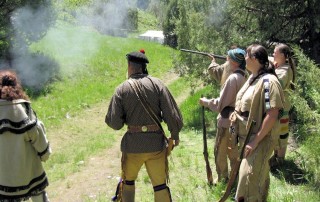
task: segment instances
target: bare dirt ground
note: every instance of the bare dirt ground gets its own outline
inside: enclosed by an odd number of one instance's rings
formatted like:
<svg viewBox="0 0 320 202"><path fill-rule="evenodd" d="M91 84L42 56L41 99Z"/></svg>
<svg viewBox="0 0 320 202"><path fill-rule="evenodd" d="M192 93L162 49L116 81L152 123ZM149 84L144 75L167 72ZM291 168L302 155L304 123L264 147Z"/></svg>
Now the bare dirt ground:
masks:
<svg viewBox="0 0 320 202"><path fill-rule="evenodd" d="M90 157L89 161L84 163L84 165L80 171L68 176L64 179L50 183L49 187L47 189L51 202L71 202L94 201L104 198L110 199L114 194L117 183L119 181L120 171L120 160L121 156L120 147L120 142L122 134L121 132L116 132L106 126L104 122L104 118L108 108L108 103L100 103L85 111L76 117L72 117L65 126L55 129L51 129L47 134L60 134L61 137L69 136L68 126L73 126L69 129L73 131L75 126L81 128L84 124L87 128L86 131L95 130L107 131L108 130L113 131L117 137L115 142L112 145L112 147L106 149L97 155ZM164 81L167 86L169 84L179 77L173 73L169 73ZM51 143L54 150L56 150L63 145L63 139ZM178 103L185 99L189 93L187 92L181 97L175 99Z"/></svg>

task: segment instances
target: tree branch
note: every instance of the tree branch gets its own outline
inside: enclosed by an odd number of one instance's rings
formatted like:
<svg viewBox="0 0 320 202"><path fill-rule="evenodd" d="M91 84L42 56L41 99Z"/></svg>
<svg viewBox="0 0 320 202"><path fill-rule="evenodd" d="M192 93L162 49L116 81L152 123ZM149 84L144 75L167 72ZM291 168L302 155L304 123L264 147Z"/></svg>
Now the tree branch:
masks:
<svg viewBox="0 0 320 202"><path fill-rule="evenodd" d="M299 18L303 16L308 12L304 11L295 15L286 15L280 14L277 16L285 18L294 19ZM249 12L257 12L265 14L266 14L270 13L268 11L255 8L247 6L245 7L248 11Z"/></svg>

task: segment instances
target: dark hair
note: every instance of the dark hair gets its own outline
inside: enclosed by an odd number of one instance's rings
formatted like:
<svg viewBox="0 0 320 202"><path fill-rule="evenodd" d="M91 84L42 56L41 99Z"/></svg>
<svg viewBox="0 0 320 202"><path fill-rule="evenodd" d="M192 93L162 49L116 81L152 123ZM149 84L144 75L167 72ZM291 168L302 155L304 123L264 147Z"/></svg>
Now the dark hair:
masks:
<svg viewBox="0 0 320 202"><path fill-rule="evenodd" d="M130 61L127 62L131 65L131 67L135 69L135 70L133 71L138 72L142 71L143 74L148 74L147 66L146 63L138 63Z"/></svg>
<svg viewBox="0 0 320 202"><path fill-rule="evenodd" d="M254 57L258 60L261 65L261 67L256 78L250 83L252 83L261 75L267 73L277 76L275 72L275 68L273 64L273 63L270 62L268 58L268 54L266 48L261 45L257 44L252 44L254 45L250 45L247 49L247 53L250 58Z"/></svg>
<svg viewBox="0 0 320 202"><path fill-rule="evenodd" d="M23 90L21 84L20 80L18 78L16 73L12 70L0 70L0 99L4 99L10 101L17 99L22 99L29 100L29 98Z"/></svg>
<svg viewBox="0 0 320 202"><path fill-rule="evenodd" d="M280 53L284 54L284 55L290 66L293 72L293 83L295 83L296 75L296 66L293 59L293 53L291 49L288 45L281 43L277 45L274 47L278 49ZM293 88L293 86L290 87Z"/></svg>

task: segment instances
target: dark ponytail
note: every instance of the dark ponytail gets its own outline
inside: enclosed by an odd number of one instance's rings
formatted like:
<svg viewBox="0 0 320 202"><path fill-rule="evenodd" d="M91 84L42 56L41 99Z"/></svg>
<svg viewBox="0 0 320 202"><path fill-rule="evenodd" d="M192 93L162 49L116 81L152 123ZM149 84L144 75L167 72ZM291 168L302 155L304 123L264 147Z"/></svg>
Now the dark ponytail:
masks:
<svg viewBox="0 0 320 202"><path fill-rule="evenodd" d="M268 58L268 54L266 48L262 46L257 44L253 44L247 48L247 52L250 58L253 57L254 57L258 60L261 65L261 67L259 71L258 70L258 75L249 83L251 84L258 78L262 75L265 74L272 74L276 76L277 77L276 73L275 72L275 68L272 62L270 62Z"/></svg>
<svg viewBox="0 0 320 202"><path fill-rule="evenodd" d="M293 59L293 54L294 54L289 46L285 44L280 44L275 47L276 48L278 49L280 53L283 53L286 59L289 64L290 68L292 69L293 75L292 83L290 85L291 89L294 90L294 84L296 81L296 67L295 63Z"/></svg>

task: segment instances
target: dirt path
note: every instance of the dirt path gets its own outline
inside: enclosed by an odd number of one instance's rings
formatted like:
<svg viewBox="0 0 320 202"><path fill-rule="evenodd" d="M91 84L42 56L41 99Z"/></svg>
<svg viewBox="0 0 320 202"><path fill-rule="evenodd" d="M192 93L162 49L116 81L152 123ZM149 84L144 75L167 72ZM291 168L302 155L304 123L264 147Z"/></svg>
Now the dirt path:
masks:
<svg viewBox="0 0 320 202"><path fill-rule="evenodd" d="M71 202L94 201L104 198L109 198L113 196L118 180L119 182L121 153L119 147L122 134L118 131L117 134L116 140L111 148L108 148L96 155L91 157L85 164L81 171L68 176L65 179L57 181L51 183L47 190L50 196L51 202ZM109 103L100 103L83 112L82 114L77 117L73 117L68 125L73 125L77 124L80 125L87 121L87 117L90 117L90 123L86 123L86 126L94 128L100 128L112 131L112 129L106 127L103 120ZM163 78L167 78L163 82L167 85L177 79L179 77L171 72ZM51 130L50 133L55 134L68 133L68 127L62 127L54 131ZM176 98L177 102L180 102L188 96L188 92L185 92L182 97ZM59 143L53 143L53 147L59 148ZM96 124L89 124L94 123Z"/></svg>

